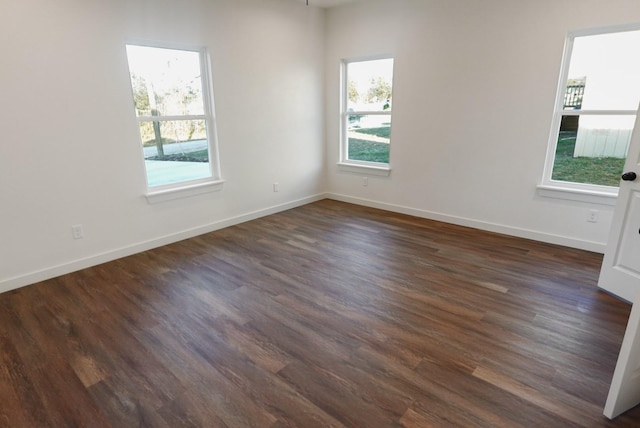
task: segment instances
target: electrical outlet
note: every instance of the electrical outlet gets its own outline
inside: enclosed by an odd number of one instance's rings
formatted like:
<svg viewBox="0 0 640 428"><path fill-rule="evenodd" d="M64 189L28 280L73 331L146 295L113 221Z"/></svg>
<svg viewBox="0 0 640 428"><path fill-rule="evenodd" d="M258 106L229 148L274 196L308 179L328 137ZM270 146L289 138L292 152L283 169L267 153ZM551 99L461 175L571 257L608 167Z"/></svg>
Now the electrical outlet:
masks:
<svg viewBox="0 0 640 428"><path fill-rule="evenodd" d="M82 223L77 225L73 225L72 228L72 233L73 239L80 239L84 238L84 235Z"/></svg>
<svg viewBox="0 0 640 428"><path fill-rule="evenodd" d="M273 192L279 192L279 184L280 183L277 182L273 183Z"/></svg>
<svg viewBox="0 0 640 428"><path fill-rule="evenodd" d="M589 222L594 223L598 222L599 213L597 210L591 209L590 211L589 209L587 220Z"/></svg>
<svg viewBox="0 0 640 428"><path fill-rule="evenodd" d="M368 186L368 177L363 177L363 181L362 185L366 187Z"/></svg>

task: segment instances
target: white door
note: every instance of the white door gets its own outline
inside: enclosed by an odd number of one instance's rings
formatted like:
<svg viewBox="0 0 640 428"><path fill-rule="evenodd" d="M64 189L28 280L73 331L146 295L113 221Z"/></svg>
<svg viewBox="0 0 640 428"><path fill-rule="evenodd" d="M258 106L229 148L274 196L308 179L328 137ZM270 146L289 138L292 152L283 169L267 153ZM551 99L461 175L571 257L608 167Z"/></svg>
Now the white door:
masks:
<svg viewBox="0 0 640 428"><path fill-rule="evenodd" d="M640 403L640 113L637 117L625 165L625 171L621 182L610 234L599 279L598 286L603 289L633 303L632 309L623 341L604 411L605 416L613 418Z"/></svg>
<svg viewBox="0 0 640 428"><path fill-rule="evenodd" d="M609 239L606 249L598 283L599 287L632 303L640 289L640 114L638 114L628 152L623 177L620 185L618 198L614 213Z"/></svg>
<svg viewBox="0 0 640 428"><path fill-rule="evenodd" d="M634 302L614 373L604 411L605 416L612 419L629 409L640 403L640 295L639 293Z"/></svg>

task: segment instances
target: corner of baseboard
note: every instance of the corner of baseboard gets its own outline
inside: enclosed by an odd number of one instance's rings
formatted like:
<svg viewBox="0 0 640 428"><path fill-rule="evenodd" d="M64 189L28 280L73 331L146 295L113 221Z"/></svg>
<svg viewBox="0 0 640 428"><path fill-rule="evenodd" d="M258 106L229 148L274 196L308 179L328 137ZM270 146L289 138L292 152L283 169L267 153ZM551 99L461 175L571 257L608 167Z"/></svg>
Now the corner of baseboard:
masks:
<svg viewBox="0 0 640 428"><path fill-rule="evenodd" d="M330 199L384 210L462 226L498 233L509 235L516 237L538 241L597 253L604 254L606 247L606 243L593 242L521 228L514 227L471 219L462 217L453 216L441 213L381 202L367 199L332 193L327 193L327 198Z"/></svg>

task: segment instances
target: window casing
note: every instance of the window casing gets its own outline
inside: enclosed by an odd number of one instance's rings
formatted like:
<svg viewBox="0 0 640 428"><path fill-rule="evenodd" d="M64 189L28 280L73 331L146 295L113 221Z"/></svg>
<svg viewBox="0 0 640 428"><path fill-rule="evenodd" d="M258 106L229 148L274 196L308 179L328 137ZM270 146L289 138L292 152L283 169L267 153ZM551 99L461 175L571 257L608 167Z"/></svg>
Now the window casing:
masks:
<svg viewBox="0 0 640 428"><path fill-rule="evenodd" d="M206 189L213 183L220 183L213 104L207 55L205 48L177 48L164 45L126 44L133 97L144 157L148 194L165 196L174 191L187 190L194 195L194 189Z"/></svg>
<svg viewBox="0 0 640 428"><path fill-rule="evenodd" d="M354 60L343 60L341 66L341 87L340 166L347 170L361 169L372 174L387 175L390 169L391 126L392 118L393 58L386 56Z"/></svg>
<svg viewBox="0 0 640 428"><path fill-rule="evenodd" d="M539 188L546 196L562 197L563 192L567 199L572 199L611 204L615 203L619 181L634 125L640 96L640 61L631 53L640 50L640 25L612 28L569 32L565 48L542 184Z"/></svg>

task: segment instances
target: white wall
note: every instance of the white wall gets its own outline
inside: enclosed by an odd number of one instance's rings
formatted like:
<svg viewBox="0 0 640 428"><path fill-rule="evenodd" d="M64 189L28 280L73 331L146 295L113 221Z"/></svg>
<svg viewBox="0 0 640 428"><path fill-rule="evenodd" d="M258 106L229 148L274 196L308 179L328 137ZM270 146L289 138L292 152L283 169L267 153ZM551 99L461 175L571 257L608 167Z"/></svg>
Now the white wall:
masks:
<svg viewBox="0 0 640 428"><path fill-rule="evenodd" d="M370 0L325 11L290 0L24 0L3 5L0 46L3 57L0 73L0 292L8 289L317 199L327 190L335 198L602 252L610 224L612 207L540 197L535 190L542 173L564 40L568 30L640 21L637 0L520 1L506 0ZM220 192L152 205L144 200L144 173L130 91L124 44L128 38L162 40L208 46L211 52L224 189ZM338 75L340 58L390 52L396 59L391 177L370 177L368 187L363 187L361 175L338 172ZM72 240L71 224L84 224L85 239ZM599 210L599 223L587 223L588 209ZM280 182L280 193L271 192L274 181Z"/></svg>
<svg viewBox="0 0 640 428"><path fill-rule="evenodd" d="M312 200L325 191L323 94L324 10L285 0L22 0L3 4L0 29L0 51L3 57L0 78L0 292L18 286ZM209 46L211 52L215 98L224 189L220 192L151 205L145 201L144 173L126 62L125 41L131 38ZM73 241L71 233L71 224L84 224L85 239ZM279 194L271 190L275 180L281 184Z"/></svg>
<svg viewBox="0 0 640 428"><path fill-rule="evenodd" d="M369 0L366 5L352 4L330 10L327 15L326 71L328 188L334 198L596 251L603 251L611 221L613 207L544 197L537 194L536 186L541 180L551 124L555 96L566 33L571 30L621 24L640 20L640 9L636 0L565 0L561 1L465 0ZM362 175L339 172L336 167L339 156L339 59L375 54L395 55L394 100L390 177L370 177L366 188L362 186ZM587 223L589 209L599 210L599 222Z"/></svg>

